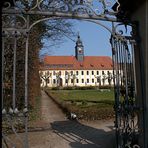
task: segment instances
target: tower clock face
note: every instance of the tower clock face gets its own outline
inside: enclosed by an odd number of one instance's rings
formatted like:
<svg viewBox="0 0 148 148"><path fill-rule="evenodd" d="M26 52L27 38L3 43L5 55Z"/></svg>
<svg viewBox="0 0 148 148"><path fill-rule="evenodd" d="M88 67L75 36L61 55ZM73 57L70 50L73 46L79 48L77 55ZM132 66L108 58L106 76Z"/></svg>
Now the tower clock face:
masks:
<svg viewBox="0 0 148 148"><path fill-rule="evenodd" d="M81 53L82 53L82 48L78 47L78 52Z"/></svg>

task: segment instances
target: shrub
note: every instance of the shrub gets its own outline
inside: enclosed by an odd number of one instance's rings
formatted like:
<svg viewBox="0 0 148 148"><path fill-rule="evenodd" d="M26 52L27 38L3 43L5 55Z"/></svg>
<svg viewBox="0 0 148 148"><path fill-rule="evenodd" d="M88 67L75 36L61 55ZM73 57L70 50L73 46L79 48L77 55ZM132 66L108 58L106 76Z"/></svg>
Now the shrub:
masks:
<svg viewBox="0 0 148 148"><path fill-rule="evenodd" d="M87 101L85 100L83 100L82 103L82 105L87 105Z"/></svg>
<svg viewBox="0 0 148 148"><path fill-rule="evenodd" d="M113 87L114 86L105 85L103 86L99 86L99 89L112 89Z"/></svg>
<svg viewBox="0 0 148 148"><path fill-rule="evenodd" d="M84 86L80 87L76 87L75 89L80 90L87 90L92 89L96 89L96 86Z"/></svg>
<svg viewBox="0 0 148 148"><path fill-rule="evenodd" d="M59 90L59 87L53 87L52 90Z"/></svg>
<svg viewBox="0 0 148 148"><path fill-rule="evenodd" d="M73 100L71 100L71 104L73 105L77 105L77 102Z"/></svg>
<svg viewBox="0 0 148 148"><path fill-rule="evenodd" d="M113 86L105 85L103 86L98 86L100 87L96 86L73 86L59 87L54 87L50 89L54 90L88 90L101 89L113 89Z"/></svg>
<svg viewBox="0 0 148 148"><path fill-rule="evenodd" d="M66 86L68 87L63 87L63 90L73 90L75 88L73 87L72 87L68 86L70 87Z"/></svg>

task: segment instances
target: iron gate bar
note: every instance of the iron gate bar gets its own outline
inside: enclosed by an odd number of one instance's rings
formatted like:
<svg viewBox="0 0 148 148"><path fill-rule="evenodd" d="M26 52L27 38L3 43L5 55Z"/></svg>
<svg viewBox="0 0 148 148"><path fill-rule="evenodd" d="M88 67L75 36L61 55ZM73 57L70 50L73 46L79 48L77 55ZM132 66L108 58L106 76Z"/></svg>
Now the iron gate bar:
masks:
<svg viewBox="0 0 148 148"><path fill-rule="evenodd" d="M128 104L128 90L127 86L128 88L127 79L128 75L127 74L127 57L126 44L127 44L125 40L123 44L124 44L124 54L123 52L124 58L124 66L125 80L125 85L124 83L125 87L125 103Z"/></svg>
<svg viewBox="0 0 148 148"><path fill-rule="evenodd" d="M14 36L14 49L13 53L14 51L13 56L13 95L12 100L13 98L13 111L15 111L16 103L15 98L16 100L16 88L15 90L16 84L16 47L17 45L16 46L17 42L16 36L17 37L15 33L16 33L15 31Z"/></svg>
<svg viewBox="0 0 148 148"><path fill-rule="evenodd" d="M3 83L4 77L4 55L5 41L3 34L2 37L2 68L1 66L2 72L2 76L1 74L2 80L2 93L1 97L2 101L2 112L3 114L3 110L5 112L3 109L4 109L4 105L3 104L4 104L3 99L4 95L3 97L4 91L4 81Z"/></svg>
<svg viewBox="0 0 148 148"><path fill-rule="evenodd" d="M135 40L130 40L132 52L132 57L133 63L134 77L134 83L135 93L135 97L137 93L137 86L136 88L137 85L136 80L136 76L135 63L135 56L134 49L134 45L136 45L136 44Z"/></svg>
<svg viewBox="0 0 148 148"><path fill-rule="evenodd" d="M113 40L113 35L111 35L110 42L110 43L112 46L112 55L113 69L113 75L114 89L115 98L118 97L117 96L116 90L117 91L115 88L116 87L115 82L115 62L114 57L115 59L114 55L115 57L115 46ZM119 145L117 138L118 140L118 123L117 116L117 112L115 112L115 119L114 123L115 125L114 126L116 130L115 129L116 135L115 133L116 139L116 147L118 148L118 144ZM117 104L117 100L115 99L115 101L114 110L116 110ZM114 24L112 22L112 28L113 26L112 30L114 31L114 26L113 28Z"/></svg>
<svg viewBox="0 0 148 148"><path fill-rule="evenodd" d="M102 15L98 16L92 16L85 14L81 15L81 14L76 15L78 14L69 13L53 12L48 12L50 11L45 12L37 11L27 11L29 12L25 11L21 11L17 10L16 11L12 10L9 10L5 11L7 10L2 10L2 13L9 14L16 14L31 15L38 15L52 17L61 17L75 19L83 19L98 20L106 21L115 22L121 22L120 20L116 20L118 19L111 17L113 18L110 18L106 16L104 17L103 15L101 16Z"/></svg>
<svg viewBox="0 0 148 148"><path fill-rule="evenodd" d="M24 117L25 127L25 137L24 144L24 148L29 148L28 137L28 56L29 42L29 34L28 30L26 30L26 46L25 51L26 49L25 54L25 105L24 103L25 107L24 110L23 110L25 118ZM29 20L29 16L27 16L27 29L29 28L29 22L30 24Z"/></svg>

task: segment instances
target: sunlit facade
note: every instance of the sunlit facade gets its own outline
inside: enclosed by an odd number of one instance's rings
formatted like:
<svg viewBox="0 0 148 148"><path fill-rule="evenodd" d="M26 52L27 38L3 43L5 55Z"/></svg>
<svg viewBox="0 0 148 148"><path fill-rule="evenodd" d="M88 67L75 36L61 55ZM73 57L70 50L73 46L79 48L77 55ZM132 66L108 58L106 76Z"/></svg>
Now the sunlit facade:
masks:
<svg viewBox="0 0 148 148"><path fill-rule="evenodd" d="M106 56L84 56L84 48L79 35L78 37L75 48L75 56L45 56L42 62L40 69L41 87L45 87L46 86L51 87L55 87L59 86L63 87L70 86L92 86L109 85L113 85L113 78L112 80L113 73L113 69L112 60L110 57Z"/></svg>

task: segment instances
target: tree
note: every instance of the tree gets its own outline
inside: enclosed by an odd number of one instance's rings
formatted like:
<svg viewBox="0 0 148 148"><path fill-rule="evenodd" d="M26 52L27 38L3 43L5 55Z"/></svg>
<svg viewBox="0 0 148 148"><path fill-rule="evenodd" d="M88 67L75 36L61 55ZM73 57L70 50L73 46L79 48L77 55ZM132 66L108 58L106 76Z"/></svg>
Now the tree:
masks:
<svg viewBox="0 0 148 148"><path fill-rule="evenodd" d="M95 76L96 80L97 78L97 84L98 82L100 87L101 85L101 76Z"/></svg>
<svg viewBox="0 0 148 148"><path fill-rule="evenodd" d="M61 72L60 71L55 74L56 76L57 84L56 82L57 86L61 86L60 85L61 80L60 82L61 74Z"/></svg>
<svg viewBox="0 0 148 148"><path fill-rule="evenodd" d="M40 54L41 52L40 56L42 56L42 52L44 52L44 54L51 54L51 51L53 47L61 45L65 40L67 37L70 38L74 37L75 35L75 33L73 31L73 26L71 22L67 20L61 19L52 19L54 20L50 20L45 22L43 22L44 29L47 31L42 31L42 39L43 41L43 39L47 41L48 43L47 47L45 44L45 47L42 41L42 43L43 45Z"/></svg>
<svg viewBox="0 0 148 148"><path fill-rule="evenodd" d="M105 83L105 81L107 78L107 77L104 73L102 76L103 87Z"/></svg>
<svg viewBox="0 0 148 148"><path fill-rule="evenodd" d="M45 82L45 87L47 87L47 83L49 82L49 78L51 77L51 73L48 72L50 71L48 71L44 73L41 71L40 73L39 71L40 78L44 80Z"/></svg>
<svg viewBox="0 0 148 148"><path fill-rule="evenodd" d="M77 77L76 74L71 74L73 81L73 87L75 85L75 81Z"/></svg>
<svg viewBox="0 0 148 148"><path fill-rule="evenodd" d="M70 73L66 71L65 78L67 84L67 88L69 83L70 77Z"/></svg>
<svg viewBox="0 0 148 148"><path fill-rule="evenodd" d="M107 77L109 86L111 86L111 84L113 77L110 72L109 72Z"/></svg>
<svg viewBox="0 0 148 148"><path fill-rule="evenodd" d="M29 83L31 88L29 94L30 92L30 98L32 98L33 99L39 91L39 73L38 75L39 67L39 61L38 56L40 51L45 50L44 45L43 39L44 39L48 40L48 44L49 46L47 52L44 52L45 54L49 54L48 52L51 51L53 46L59 45L64 42L65 34L68 36L73 36L74 34L72 30L72 23L67 20L59 19L53 19L51 20L42 22L38 24L32 29L30 33L29 43L29 63L33 63L31 64L29 64ZM31 17L31 21L33 22L38 19L40 19L39 15L35 17ZM34 86L37 88L35 88L31 87ZM36 81L33 80L36 79ZM38 86L38 89L37 87Z"/></svg>

